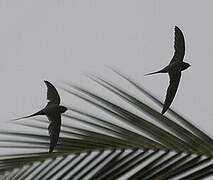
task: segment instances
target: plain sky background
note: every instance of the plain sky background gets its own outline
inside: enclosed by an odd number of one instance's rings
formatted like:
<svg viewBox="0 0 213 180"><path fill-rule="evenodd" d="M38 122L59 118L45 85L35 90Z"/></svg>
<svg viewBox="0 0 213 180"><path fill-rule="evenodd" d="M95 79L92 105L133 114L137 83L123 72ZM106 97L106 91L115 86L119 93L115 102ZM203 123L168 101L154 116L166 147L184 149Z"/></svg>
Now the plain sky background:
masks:
<svg viewBox="0 0 213 180"><path fill-rule="evenodd" d="M90 82L81 73L90 72L104 76L111 74L111 81L115 75L104 66L108 65L114 67L135 79L161 99L164 100L168 82L168 75L159 75L144 77L145 73L157 70L168 64L173 55L174 29L175 24L182 30L185 36L186 46L185 61L191 64L190 68L183 73L178 92L172 106L176 111L180 112L192 122L213 136L213 44L213 1L177 0L150 0L144 1L138 0L41 0L0 0L0 80L1 84L0 103L0 119L3 127L6 120L33 112L46 104L46 88L43 82L45 79L59 85L64 81L76 82L85 86L90 86ZM71 103L71 100L66 101L65 94L61 90L62 102Z"/></svg>

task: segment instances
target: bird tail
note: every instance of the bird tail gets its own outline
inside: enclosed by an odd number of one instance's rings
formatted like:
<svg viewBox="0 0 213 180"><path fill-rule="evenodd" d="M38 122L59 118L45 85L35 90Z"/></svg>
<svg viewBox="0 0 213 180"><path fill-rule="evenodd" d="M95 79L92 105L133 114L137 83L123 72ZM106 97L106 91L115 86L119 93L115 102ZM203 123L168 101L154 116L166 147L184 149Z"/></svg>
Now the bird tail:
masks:
<svg viewBox="0 0 213 180"><path fill-rule="evenodd" d="M156 71L151 73L145 74L145 76L150 75L156 74L159 73L163 73L163 71L161 69L160 71Z"/></svg>
<svg viewBox="0 0 213 180"><path fill-rule="evenodd" d="M27 118L33 117L39 115L44 115L43 111L41 111L43 110L39 111L33 114L26 116L14 119L11 119L11 121L14 121Z"/></svg>

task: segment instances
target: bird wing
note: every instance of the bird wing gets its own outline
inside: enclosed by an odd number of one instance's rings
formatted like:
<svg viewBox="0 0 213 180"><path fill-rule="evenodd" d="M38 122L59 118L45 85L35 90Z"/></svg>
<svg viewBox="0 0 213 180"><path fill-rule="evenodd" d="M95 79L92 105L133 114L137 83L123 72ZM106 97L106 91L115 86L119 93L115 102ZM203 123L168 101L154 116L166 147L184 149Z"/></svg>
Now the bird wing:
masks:
<svg viewBox="0 0 213 180"><path fill-rule="evenodd" d="M185 43L184 36L181 30L176 26L175 27L175 37L174 46L175 52L173 57L170 63L170 64L177 61L183 61L183 60L185 53Z"/></svg>
<svg viewBox="0 0 213 180"><path fill-rule="evenodd" d="M50 82L46 81L44 81L47 87L47 99L52 103L59 105L60 103L60 97L56 89Z"/></svg>
<svg viewBox="0 0 213 180"><path fill-rule="evenodd" d="M58 113L57 113L53 115L49 115L47 116L49 121L50 121L50 123L48 127L49 134L50 136L50 140L49 153L51 153L54 149L54 148L56 145L58 141L61 127L61 115Z"/></svg>
<svg viewBox="0 0 213 180"><path fill-rule="evenodd" d="M175 72L177 73L172 72L174 73L169 73L170 81L169 88L168 86L166 97L163 108L162 113L163 114L167 111L171 104L174 98L177 91L181 76L181 72Z"/></svg>

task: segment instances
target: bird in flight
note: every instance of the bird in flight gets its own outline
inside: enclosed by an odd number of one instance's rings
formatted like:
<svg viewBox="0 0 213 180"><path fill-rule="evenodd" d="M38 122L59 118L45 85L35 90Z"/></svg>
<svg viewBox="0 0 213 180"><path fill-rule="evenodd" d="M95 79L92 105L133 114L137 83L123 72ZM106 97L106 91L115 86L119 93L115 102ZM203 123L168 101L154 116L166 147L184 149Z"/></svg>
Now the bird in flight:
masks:
<svg viewBox="0 0 213 180"><path fill-rule="evenodd" d="M163 110L162 110L161 114L163 114L167 111L171 104L174 98L177 91L178 86L180 81L181 76L181 72L191 66L189 64L183 61L185 53L185 43L184 36L181 30L176 26L175 27L175 34L174 47L175 51L171 61L170 62L167 66L162 69L158 71L146 74L146 75L150 75L160 73L168 73L169 75L170 80L168 89L167 90L166 98L164 102Z"/></svg>
<svg viewBox="0 0 213 180"><path fill-rule="evenodd" d="M13 120L19 120L25 118L33 117L39 115L46 115L49 121L48 132L49 130L50 140L49 153L51 153L56 145L59 137L61 126L61 114L68 110L67 109L67 108L63 106L60 106L60 97L56 89L50 82L46 81L44 81L47 87L47 100L49 100L49 101L46 106L41 110L35 113L28 116L26 116Z"/></svg>

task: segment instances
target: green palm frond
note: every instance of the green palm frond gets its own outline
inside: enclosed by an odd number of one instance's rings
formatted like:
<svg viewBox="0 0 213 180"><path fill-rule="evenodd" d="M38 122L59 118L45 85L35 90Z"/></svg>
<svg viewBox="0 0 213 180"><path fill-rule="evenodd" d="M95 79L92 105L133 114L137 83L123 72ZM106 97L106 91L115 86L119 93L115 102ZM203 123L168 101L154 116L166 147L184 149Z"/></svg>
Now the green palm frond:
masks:
<svg viewBox="0 0 213 180"><path fill-rule="evenodd" d="M170 109L167 116L162 116L156 109L162 106L161 101L140 85L126 76L114 70L120 77L131 85L138 93L122 88L121 85L114 83L97 76L89 74L88 77L100 87L109 93L107 94L100 94L87 88L68 83L63 88L64 91L79 98L88 104L87 109L68 106L69 112L63 116L63 123L60 138L57 146L55 152L48 154L49 138L47 131L48 122L44 119L29 119L25 121L20 121L10 125L18 128L13 130L1 131L0 148L8 150L7 154L0 155L0 169L1 179L79 179L90 179L94 180L101 179L111 180L122 178L133 180L147 179L154 179L158 180L163 179L179 178L186 179L197 179L209 176L213 173L213 139L206 134L183 117L174 111ZM88 107L94 108L98 110L92 113Z"/></svg>

